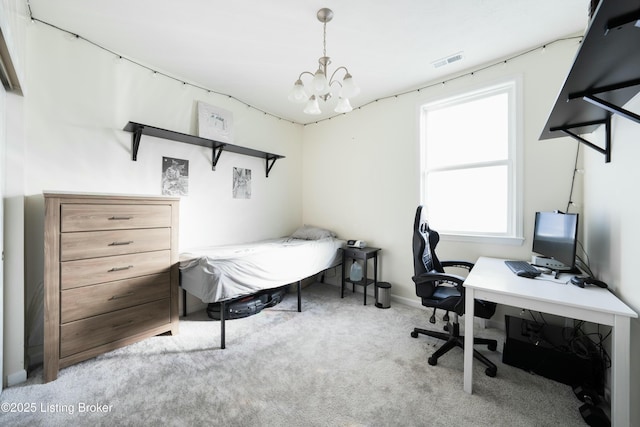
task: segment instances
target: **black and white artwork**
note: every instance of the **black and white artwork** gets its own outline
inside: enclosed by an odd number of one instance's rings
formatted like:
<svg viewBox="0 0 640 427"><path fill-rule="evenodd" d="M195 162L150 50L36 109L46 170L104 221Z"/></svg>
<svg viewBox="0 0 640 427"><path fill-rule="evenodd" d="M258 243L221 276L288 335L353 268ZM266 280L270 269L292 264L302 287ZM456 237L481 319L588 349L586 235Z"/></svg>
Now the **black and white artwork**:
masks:
<svg viewBox="0 0 640 427"><path fill-rule="evenodd" d="M240 199L251 199L251 169L238 168L234 167L233 170L233 189L232 187L233 198Z"/></svg>
<svg viewBox="0 0 640 427"><path fill-rule="evenodd" d="M162 195L173 196L184 196L188 195L189 160L176 159L176 158L163 157L162 172Z"/></svg>
<svg viewBox="0 0 640 427"><path fill-rule="evenodd" d="M233 143L233 116L231 112L218 107L212 106L202 102L198 102L198 134L200 137L214 140L222 142Z"/></svg>

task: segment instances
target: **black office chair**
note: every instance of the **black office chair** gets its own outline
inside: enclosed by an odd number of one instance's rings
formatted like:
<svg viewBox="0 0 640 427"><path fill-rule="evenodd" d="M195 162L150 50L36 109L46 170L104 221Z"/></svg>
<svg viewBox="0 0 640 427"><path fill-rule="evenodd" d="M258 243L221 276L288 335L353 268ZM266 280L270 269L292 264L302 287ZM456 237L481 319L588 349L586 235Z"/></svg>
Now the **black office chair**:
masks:
<svg viewBox="0 0 640 427"><path fill-rule="evenodd" d="M420 333L446 341L428 360L429 365L436 365L439 357L455 347L464 348L464 337L460 335L458 316L464 314L465 307L463 282L464 278L458 275L446 274L444 267L456 267L466 269L470 271L473 267L473 263L462 261L439 261L435 252L435 248L439 240L439 234L434 230L430 229L427 221L423 213L423 207L419 205L415 216L413 240L414 274L413 280L415 283L417 296L421 298L423 306L435 309L430 322L435 323L435 310L440 309L453 313L453 324L446 320L445 333L418 328L414 328L410 335L416 339ZM474 312L476 316L487 319L495 313L496 304L475 299ZM487 366L485 374L491 377L495 377L498 367L475 349L473 350L474 357ZM489 350L495 351L497 347L496 340L474 338L474 344L486 344Z"/></svg>

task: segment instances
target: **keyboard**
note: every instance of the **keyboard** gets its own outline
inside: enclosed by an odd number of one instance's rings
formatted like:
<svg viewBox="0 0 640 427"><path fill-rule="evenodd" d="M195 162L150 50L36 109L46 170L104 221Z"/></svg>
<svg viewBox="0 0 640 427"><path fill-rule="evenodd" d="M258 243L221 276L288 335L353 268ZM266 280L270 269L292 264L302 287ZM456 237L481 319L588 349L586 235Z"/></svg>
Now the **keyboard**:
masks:
<svg viewBox="0 0 640 427"><path fill-rule="evenodd" d="M533 278L538 277L541 273L539 270L527 262L526 261L507 260L505 263L513 273L519 276L529 278Z"/></svg>

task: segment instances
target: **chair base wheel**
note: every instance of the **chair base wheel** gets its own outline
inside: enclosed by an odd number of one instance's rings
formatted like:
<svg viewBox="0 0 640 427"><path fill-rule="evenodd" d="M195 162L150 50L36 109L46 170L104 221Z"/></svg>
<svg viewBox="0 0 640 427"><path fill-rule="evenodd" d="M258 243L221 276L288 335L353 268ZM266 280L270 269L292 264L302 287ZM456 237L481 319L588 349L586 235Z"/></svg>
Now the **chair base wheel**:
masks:
<svg viewBox="0 0 640 427"><path fill-rule="evenodd" d="M437 364L437 359L432 357L429 357L428 360L428 364L432 366L438 365Z"/></svg>
<svg viewBox="0 0 640 427"><path fill-rule="evenodd" d="M417 338L419 334L417 332L413 331L411 333L411 337L416 338Z"/></svg>
<svg viewBox="0 0 640 427"><path fill-rule="evenodd" d="M495 377L497 373L497 368L495 367L490 367L485 370L485 374L490 377Z"/></svg>

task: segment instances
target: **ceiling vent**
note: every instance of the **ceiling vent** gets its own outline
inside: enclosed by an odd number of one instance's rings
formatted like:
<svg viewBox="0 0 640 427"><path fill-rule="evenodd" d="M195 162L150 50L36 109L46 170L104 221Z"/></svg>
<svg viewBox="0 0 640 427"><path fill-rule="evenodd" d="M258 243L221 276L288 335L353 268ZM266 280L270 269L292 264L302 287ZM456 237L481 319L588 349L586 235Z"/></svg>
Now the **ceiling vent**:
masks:
<svg viewBox="0 0 640 427"><path fill-rule="evenodd" d="M461 60L463 59L463 55L462 52L459 52L444 58L432 62L432 64L435 68L439 68Z"/></svg>

